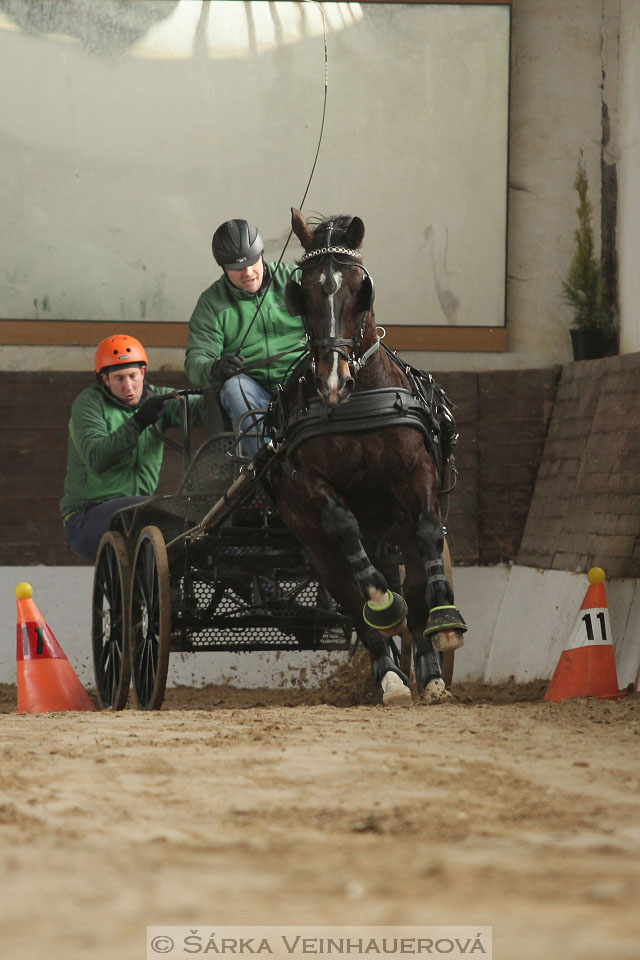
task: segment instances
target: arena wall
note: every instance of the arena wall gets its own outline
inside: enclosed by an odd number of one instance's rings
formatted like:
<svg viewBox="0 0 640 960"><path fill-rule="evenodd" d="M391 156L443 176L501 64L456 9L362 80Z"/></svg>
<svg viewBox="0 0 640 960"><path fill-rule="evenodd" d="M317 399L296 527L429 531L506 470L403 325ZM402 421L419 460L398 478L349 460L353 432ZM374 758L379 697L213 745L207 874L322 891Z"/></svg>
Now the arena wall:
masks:
<svg viewBox="0 0 640 960"><path fill-rule="evenodd" d="M456 451L459 482L444 504L452 556L457 565L487 564L514 560L518 550L542 452L560 367L545 370L434 374L453 402L461 440ZM77 562L65 544L58 506L64 482L69 410L74 397L92 381L86 374L66 372L34 373L0 372L0 402L13 413L0 424L0 448L5 450L12 468L0 475L0 492L9 507L3 518L0 545L0 564L73 564ZM167 493L176 491L182 472L182 457L168 446L159 491ZM161 372L150 381L171 386L188 386L182 373ZM196 450L202 434L195 430L193 446Z"/></svg>
<svg viewBox="0 0 640 960"><path fill-rule="evenodd" d="M568 364L562 370L548 433L520 548L515 557L518 563L548 569L585 570L594 564L604 567L610 577L639 577L640 570L640 353L593 361Z"/></svg>
<svg viewBox="0 0 640 960"><path fill-rule="evenodd" d="M460 483L450 500L448 520L457 601L470 627L467 644L456 656L454 680L481 679L495 683L513 676L519 682L550 677L588 586L584 574L591 564L603 566L611 580L606 584L621 687L633 682L640 658L640 587L636 579L640 537L640 481L637 466L640 433L638 426L640 354L570 364L549 370L436 375L454 402L462 439L459 446ZM15 419L0 426L0 445L6 452L8 467L1 476L6 536L0 546L0 604L6 624L14 619L13 587L22 579L33 583L36 601L85 683L92 683L89 643L89 612L93 569L76 561L64 543L57 505L64 473L68 410L72 399L88 380L83 374L30 374L0 374L0 395L5 403L20 396ZM170 683L200 684L228 679L250 685L296 682L302 669L313 681L323 675L336 662L297 654L174 656ZM175 489L183 468L178 454L169 448L161 481L165 493ZM0 661L0 682L12 682L16 676L13 644L5 644ZM179 387L183 375L166 373L160 380Z"/></svg>
<svg viewBox="0 0 640 960"><path fill-rule="evenodd" d="M453 682L480 681L495 684L513 679L517 684L549 679L577 621L588 583L584 574L499 564L491 567L465 567L454 570L455 599L469 626L464 645L455 655ZM40 567L0 566L0 613L7 637L15 637L16 606L12 589L26 578L34 588L34 600L84 685L94 686L90 636L90 605L93 571L89 566ZM168 684L200 687L209 683L229 683L238 687L316 685L347 658L346 653L289 653L285 652L221 653L171 654ZM640 661L640 587L637 580L619 579L606 584L608 607L620 689L634 683ZM0 683L16 683L16 650L13 642L6 642L0 649Z"/></svg>

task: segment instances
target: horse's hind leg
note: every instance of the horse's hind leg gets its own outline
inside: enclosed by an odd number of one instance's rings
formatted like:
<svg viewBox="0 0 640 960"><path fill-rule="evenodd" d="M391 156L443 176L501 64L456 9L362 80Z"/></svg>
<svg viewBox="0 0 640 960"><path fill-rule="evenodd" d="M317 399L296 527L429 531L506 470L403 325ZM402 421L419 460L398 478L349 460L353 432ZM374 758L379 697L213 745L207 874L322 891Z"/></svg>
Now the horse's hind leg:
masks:
<svg viewBox="0 0 640 960"><path fill-rule="evenodd" d="M386 579L380 571L373 566L362 544L358 523L351 511L327 496L327 503L322 512L322 526L325 533L337 544L353 575L361 598L382 608L389 593ZM410 705L412 701L408 678L399 668L391 655L388 639L375 629L365 626L361 604L354 589L355 600L348 607L354 617L359 636L369 652L373 677L381 692L383 705ZM344 589L344 585L335 584L334 595ZM403 620L406 608L400 613Z"/></svg>
<svg viewBox="0 0 640 960"><path fill-rule="evenodd" d="M429 611L426 627L420 632L413 623L414 651L414 666L418 691L426 699L435 702L448 697L442 674L441 656L438 651L449 651L461 646L466 625L454 604L452 587L445 574L442 556L444 545L444 538L440 519L431 511L424 511L419 516L415 531L417 546L422 558L426 574L426 600Z"/></svg>
<svg viewBox="0 0 640 960"><path fill-rule="evenodd" d="M425 592L425 577L418 556L415 561L408 563L405 585L405 594L408 598L409 610L407 627L402 636L403 649L408 646L410 641L412 645L415 677L418 693L425 703L437 703L451 698L442 674L442 657L434 648L431 637L424 634L426 613Z"/></svg>
<svg viewBox="0 0 640 960"><path fill-rule="evenodd" d="M442 670L443 679L448 690L451 686L453 677L454 667L455 649L449 649L441 652ZM450 554L447 541L445 536L442 556L445 575L455 595L455 588L453 580L453 574Z"/></svg>

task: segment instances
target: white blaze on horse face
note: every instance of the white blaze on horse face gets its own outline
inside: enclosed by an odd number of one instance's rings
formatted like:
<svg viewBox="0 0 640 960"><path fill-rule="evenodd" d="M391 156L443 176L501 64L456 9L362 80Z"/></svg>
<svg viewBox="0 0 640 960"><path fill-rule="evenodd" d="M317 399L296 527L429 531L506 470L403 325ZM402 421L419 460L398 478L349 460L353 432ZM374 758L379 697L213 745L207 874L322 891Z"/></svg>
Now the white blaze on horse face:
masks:
<svg viewBox="0 0 640 960"><path fill-rule="evenodd" d="M333 338L336 336L337 323L335 313L334 297L341 287L342 279L342 275L340 271L334 271L333 277L336 287L335 293L329 294L328 297L330 308L330 329L329 336ZM337 393L339 389L338 366L339 356L335 351L332 355L332 367L327 382L327 388L330 393ZM326 279L324 271L320 275L319 282L322 287Z"/></svg>

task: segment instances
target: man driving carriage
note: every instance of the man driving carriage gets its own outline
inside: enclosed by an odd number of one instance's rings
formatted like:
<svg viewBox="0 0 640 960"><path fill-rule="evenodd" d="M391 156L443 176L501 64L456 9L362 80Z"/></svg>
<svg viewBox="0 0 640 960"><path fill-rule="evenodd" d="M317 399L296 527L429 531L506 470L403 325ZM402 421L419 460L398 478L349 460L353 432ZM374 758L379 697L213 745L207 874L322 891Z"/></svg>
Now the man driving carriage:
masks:
<svg viewBox="0 0 640 960"><path fill-rule="evenodd" d="M112 515L119 509L147 499L157 488L165 445L159 432L148 428L157 423L162 430L181 422L180 405L171 388L151 386L145 378L148 360L144 346L134 337L120 334L106 338L97 346L94 363L96 382L82 391L72 405L69 427L67 462L63 497L60 503L67 543L73 552L83 560L94 562L103 533L108 529ZM190 409L197 421L201 421L202 397L189 397Z"/></svg>
<svg viewBox="0 0 640 960"><path fill-rule="evenodd" d="M285 381L305 349L302 317L290 315L284 303L284 286L297 268L295 264L264 262L264 241L257 227L246 220L234 219L223 222L214 233L212 241L213 256L224 274L201 294L189 322L185 367L189 380L198 387L210 388L205 398L204 419L207 433L217 432L216 416L218 399L237 431L255 431L257 424L247 423L247 410L265 409L279 384ZM253 435L242 440L246 455L254 456L261 444L260 437Z"/></svg>

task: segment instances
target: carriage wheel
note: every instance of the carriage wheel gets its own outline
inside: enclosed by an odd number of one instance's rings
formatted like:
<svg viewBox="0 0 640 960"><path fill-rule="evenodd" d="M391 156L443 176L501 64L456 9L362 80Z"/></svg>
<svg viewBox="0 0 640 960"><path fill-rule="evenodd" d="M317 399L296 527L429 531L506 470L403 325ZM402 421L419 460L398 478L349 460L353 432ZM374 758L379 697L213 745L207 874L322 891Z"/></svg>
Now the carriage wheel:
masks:
<svg viewBox="0 0 640 960"><path fill-rule="evenodd" d="M170 651L171 617L170 582L167 552L161 531L154 526L147 526L140 532L133 565L130 610L131 633L130 648L134 691L139 708L145 710L159 709L164 699Z"/></svg>
<svg viewBox="0 0 640 960"><path fill-rule="evenodd" d="M129 652L129 622L128 613L131 578L129 561L124 539L117 531L107 531L100 542L95 565L92 601L92 647L97 696L100 708L123 710L127 703L131 674Z"/></svg>

